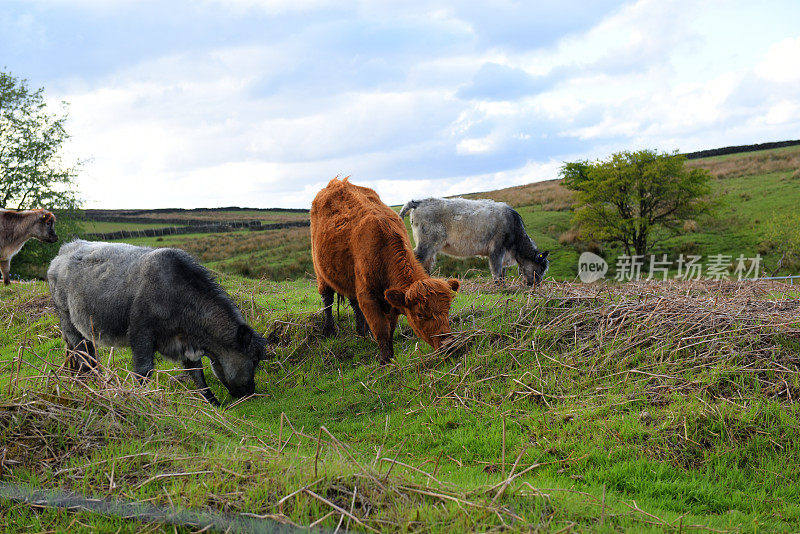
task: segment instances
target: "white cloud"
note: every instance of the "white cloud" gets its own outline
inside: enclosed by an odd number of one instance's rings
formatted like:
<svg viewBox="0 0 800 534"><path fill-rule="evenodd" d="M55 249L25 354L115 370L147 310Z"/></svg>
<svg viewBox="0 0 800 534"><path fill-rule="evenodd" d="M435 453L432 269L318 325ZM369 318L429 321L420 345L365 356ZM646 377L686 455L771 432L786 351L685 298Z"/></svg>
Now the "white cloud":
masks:
<svg viewBox="0 0 800 534"><path fill-rule="evenodd" d="M336 174L352 174L354 182L374 186L388 203L401 203L413 196L447 195L509 186L556 177L560 162L585 157L604 157L616 149L649 148L691 150L796 137L800 122L800 41L794 26L779 23L779 2L738 14L745 1L638 0L610 10L592 26L535 42L519 32L512 37L501 36L504 22L491 9L531 15L522 3L487 3L359 1L345 4L326 0L207 0L190 14L198 27L174 29L209 36L208 44L177 38L167 48L132 58L121 57L108 69L83 73L79 67L45 85L52 99L70 101L70 155L91 159L79 181L91 207L144 207L237 205L307 207L318 189ZM237 30L255 21L257 30L240 39L235 31L216 41L217 21L201 18L212 13ZM20 20L45 35L54 29L44 19L8 12L0 22ZM103 23L113 22L114 6L97 0L79 0L82 7L103 12ZM572 1L551 12L563 22L580 2ZM751 20L747 36L738 36L729 25ZM107 54L116 54L116 44L109 40ZM76 28L75 33L94 31L89 26Z"/></svg>
<svg viewBox="0 0 800 534"><path fill-rule="evenodd" d="M334 0L203 0L207 4L217 4L227 9L231 9L235 11L244 11L252 9L258 9L270 14L281 14L291 12L306 12L324 8L341 6L342 4Z"/></svg>
<svg viewBox="0 0 800 534"><path fill-rule="evenodd" d="M460 140L457 145L457 152L460 154L481 154L490 153L496 145L492 137L488 136L483 138L469 138Z"/></svg>
<svg viewBox="0 0 800 534"><path fill-rule="evenodd" d="M771 46L763 60L755 67L755 72L761 77L769 81L783 83L796 82L800 82L800 37L794 38L787 38Z"/></svg>
<svg viewBox="0 0 800 534"><path fill-rule="evenodd" d="M769 125L776 125L796 122L800 120L800 103L796 101L783 100L770 107L765 117L765 123Z"/></svg>

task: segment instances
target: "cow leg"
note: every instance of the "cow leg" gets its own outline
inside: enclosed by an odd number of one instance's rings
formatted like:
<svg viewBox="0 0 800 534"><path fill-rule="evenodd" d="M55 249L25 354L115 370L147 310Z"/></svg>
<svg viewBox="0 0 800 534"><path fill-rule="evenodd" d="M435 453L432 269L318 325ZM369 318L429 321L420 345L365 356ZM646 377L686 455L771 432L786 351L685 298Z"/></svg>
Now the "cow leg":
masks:
<svg viewBox="0 0 800 534"><path fill-rule="evenodd" d="M390 339L393 339L394 334L398 321L399 315L394 309L389 313L390 333Z"/></svg>
<svg viewBox="0 0 800 534"><path fill-rule="evenodd" d="M89 373L97 367L98 363L95 346L92 342L83 337L81 333L76 329L68 317L59 313L60 326L67 350L67 359L68 365L71 369L79 374Z"/></svg>
<svg viewBox="0 0 800 534"><path fill-rule="evenodd" d="M414 251L415 257L426 270L429 275L435 263L436 251L429 247L420 243L418 243Z"/></svg>
<svg viewBox="0 0 800 534"><path fill-rule="evenodd" d="M10 259L6 260L0 260L0 272L2 275L4 285L9 285L10 283L9 272L10 274Z"/></svg>
<svg viewBox="0 0 800 534"><path fill-rule="evenodd" d="M134 372L142 382L152 374L154 368L155 338L149 330L137 330L131 333L130 340L131 348L133 355L133 362Z"/></svg>
<svg viewBox="0 0 800 534"><path fill-rule="evenodd" d="M70 362L71 367L79 374L86 374L91 372L97 368L98 362L95 345L89 340L82 338L77 344L70 348L70 343L67 342L68 349L71 353Z"/></svg>
<svg viewBox="0 0 800 534"><path fill-rule="evenodd" d="M381 364L388 364L394 356L393 347L391 322L377 301L367 293L358 294L358 301L365 317L367 323L379 346L379 359Z"/></svg>
<svg viewBox="0 0 800 534"><path fill-rule="evenodd" d="M368 336L370 333L363 313L356 298L350 298L349 301L354 312L356 327L357 334L361 336Z"/></svg>
<svg viewBox="0 0 800 534"><path fill-rule="evenodd" d="M322 335L326 337L331 337L336 335L336 327L333 319L332 310L335 294L334 289L328 286L324 286L319 290L323 300L324 323Z"/></svg>
<svg viewBox="0 0 800 534"><path fill-rule="evenodd" d="M489 264L492 277L495 283L502 286L504 279L505 270L503 266L504 258L504 252L496 250L489 255Z"/></svg>
<svg viewBox="0 0 800 534"><path fill-rule="evenodd" d="M208 385L205 379L202 360L194 361L185 358L182 363L187 375L193 380L202 396L212 405L219 406L220 404Z"/></svg>

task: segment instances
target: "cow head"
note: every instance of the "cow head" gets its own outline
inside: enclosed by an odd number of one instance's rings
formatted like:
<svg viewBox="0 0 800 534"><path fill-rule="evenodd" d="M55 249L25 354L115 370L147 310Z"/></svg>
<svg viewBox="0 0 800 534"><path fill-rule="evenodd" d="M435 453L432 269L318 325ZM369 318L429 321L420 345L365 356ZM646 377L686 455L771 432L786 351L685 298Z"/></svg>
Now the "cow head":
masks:
<svg viewBox="0 0 800 534"><path fill-rule="evenodd" d="M255 392L254 373L259 361L266 359L266 340L246 324L240 324L237 328L233 345L216 351L214 355L210 357L212 370L217 377L225 386L234 397L241 397L251 395Z"/></svg>
<svg viewBox="0 0 800 534"><path fill-rule="evenodd" d="M37 219L33 227L33 237L41 241L49 243L53 243L57 241L58 237L54 229L56 219L52 212L41 209L35 210Z"/></svg>
<svg viewBox="0 0 800 534"><path fill-rule="evenodd" d="M535 249L533 255L529 257L517 258L520 272L529 286L538 285L542 280L549 266L549 251L542 252Z"/></svg>
<svg viewBox="0 0 800 534"><path fill-rule="evenodd" d="M449 312L454 293L459 289L460 283L455 279L445 280L433 278L427 278L415 282L406 290L392 288L386 290L384 294L387 301L402 314L406 315L409 324L415 333L435 349L447 345L451 340L449 321Z"/></svg>

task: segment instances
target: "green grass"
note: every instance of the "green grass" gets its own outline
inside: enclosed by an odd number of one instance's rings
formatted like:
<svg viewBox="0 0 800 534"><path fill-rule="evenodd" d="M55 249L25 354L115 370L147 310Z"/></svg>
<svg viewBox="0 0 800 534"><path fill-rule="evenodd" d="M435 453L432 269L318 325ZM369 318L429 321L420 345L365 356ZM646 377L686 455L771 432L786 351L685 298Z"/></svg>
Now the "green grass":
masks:
<svg viewBox="0 0 800 534"><path fill-rule="evenodd" d="M190 234L158 237L125 239L124 241L135 245L159 247L176 247L188 251L209 267L219 272L254 278L265 278L273 280L284 280L313 275L313 266L310 252L310 235L308 227L258 231L243 230L235 232L207 234Z"/></svg>
<svg viewBox="0 0 800 534"><path fill-rule="evenodd" d="M130 350L103 350L104 378L82 387L57 368L64 359L59 333L42 282L0 289L0 441L17 464L5 464L1 480L46 487L192 508L275 516L305 526L327 515L332 508L304 492L278 505L278 500L311 483L311 490L348 511L356 488L354 515L374 530L450 532L500 530L657 531L702 528L747 531L798 531L800 521L800 433L796 400L800 394L798 294L776 286L671 285L611 286L602 290L578 285L547 285L538 293L496 289L484 280L466 281L453 306L451 323L466 345L453 357L434 353L401 321L395 336L396 362L379 367L375 342L356 336L351 310L342 303L339 337L322 338L319 295L309 280L278 283L224 275L222 281L252 324L268 336L276 355L256 373L258 397L236 404L209 372L210 383L226 407L218 411L167 378L173 365L160 361L158 378L141 388L127 378ZM95 529L132 529L130 524L100 516L19 508L0 519L0 527L64 530L75 518ZM517 477L500 495L497 488L517 460ZM319 523L333 530L339 521L338 512ZM15 429L32 434L30 444L13 438ZM28 401L31 413L20 407L12 419L3 414ZM176 474L212 471L195 477Z"/></svg>
<svg viewBox="0 0 800 534"><path fill-rule="evenodd" d="M124 222L113 222L103 221L87 220L82 222L82 231L86 233L110 233L123 230L140 230L158 228L162 228L169 225L162 223L146 223Z"/></svg>

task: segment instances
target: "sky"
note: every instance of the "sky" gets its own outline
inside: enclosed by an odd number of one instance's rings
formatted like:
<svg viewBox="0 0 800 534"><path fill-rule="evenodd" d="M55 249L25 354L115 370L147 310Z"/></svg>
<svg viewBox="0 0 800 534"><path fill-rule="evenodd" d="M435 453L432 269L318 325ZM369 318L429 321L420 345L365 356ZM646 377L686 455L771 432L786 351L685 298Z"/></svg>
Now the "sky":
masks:
<svg viewBox="0 0 800 534"><path fill-rule="evenodd" d="M44 89L49 108L55 112L67 101L69 142L64 151L65 161L83 161L78 182L85 208L309 207L316 193L338 174L375 189L388 204L401 204L410 199L483 191L555 178L564 161L604 159L621 150L687 151L800 138L800 0L573 0L547 1L479 0L403 0L0 0L0 69Z"/></svg>

